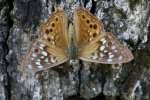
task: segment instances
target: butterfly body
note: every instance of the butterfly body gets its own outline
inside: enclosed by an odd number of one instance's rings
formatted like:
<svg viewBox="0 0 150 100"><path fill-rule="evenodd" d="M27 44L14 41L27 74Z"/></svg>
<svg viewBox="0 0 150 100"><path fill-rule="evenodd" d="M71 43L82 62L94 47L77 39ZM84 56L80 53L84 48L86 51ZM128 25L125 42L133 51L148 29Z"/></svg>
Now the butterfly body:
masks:
<svg viewBox="0 0 150 100"><path fill-rule="evenodd" d="M75 10L74 15L74 19L73 24L68 23L67 17L66 17L65 13L61 10L57 10L49 17L47 22L41 25L40 33L38 38L35 43L33 43L31 48L28 52L24 60L22 61L21 66L23 66L23 69L31 71L38 71L47 69L56 66L65 62L69 60L80 59L86 61L98 63L111 64L116 64L125 63L131 61L133 58L133 56L129 49L123 46L116 38L112 33L108 32L104 32L104 30L103 23L100 21L88 11L83 8L79 8Z"/></svg>
<svg viewBox="0 0 150 100"><path fill-rule="evenodd" d="M78 59L78 48L74 38L74 28L71 22L68 27L69 27L68 32L68 36L69 40L68 38L69 42L68 46L69 45L68 51L69 55L69 59L72 60Z"/></svg>

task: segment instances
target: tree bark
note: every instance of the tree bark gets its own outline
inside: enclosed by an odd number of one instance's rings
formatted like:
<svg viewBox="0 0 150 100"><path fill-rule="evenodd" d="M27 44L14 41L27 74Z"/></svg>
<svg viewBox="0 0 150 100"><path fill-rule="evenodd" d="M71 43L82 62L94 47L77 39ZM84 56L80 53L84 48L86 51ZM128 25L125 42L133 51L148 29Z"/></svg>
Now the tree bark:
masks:
<svg viewBox="0 0 150 100"><path fill-rule="evenodd" d="M25 76L17 69L20 60L22 56L26 54L27 51L32 43L37 37L39 27L40 23L45 22L48 17L52 13L53 7L56 4L64 10L68 16L71 21L72 19L72 15L75 8L80 6L80 0L0 0L0 100L87 100L85 99L98 100L100 99L105 100L150 100L150 82L149 78L150 74L150 34L150 0L92 0L83 0L84 6L94 14L100 21L101 19L104 24L105 31L113 32L125 45L129 47L132 51L134 55L134 60L128 63L121 65L110 65L90 63L82 61L77 60L71 64L68 62L54 68L49 69L45 71L42 71L34 75L30 73Z"/></svg>

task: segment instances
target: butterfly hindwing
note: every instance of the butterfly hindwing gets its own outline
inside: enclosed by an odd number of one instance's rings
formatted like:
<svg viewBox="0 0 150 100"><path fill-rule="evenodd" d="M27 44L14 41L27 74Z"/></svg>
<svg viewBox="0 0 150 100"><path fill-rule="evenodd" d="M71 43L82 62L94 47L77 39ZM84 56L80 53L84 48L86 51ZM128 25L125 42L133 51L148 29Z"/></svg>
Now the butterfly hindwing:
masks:
<svg viewBox="0 0 150 100"><path fill-rule="evenodd" d="M97 63L112 64L116 64L125 63L131 61L133 58L133 56L130 50L126 47L125 47L122 45L121 44L112 33L108 32L103 32L103 34L106 34L102 36L104 37L100 37L98 41L96 41L93 43L87 46L86 49L83 50L80 55L80 59L87 61L95 62ZM92 52L90 52L89 48L93 46L93 45L97 45L97 48L93 49L92 48ZM86 55L85 53L86 51Z"/></svg>
<svg viewBox="0 0 150 100"><path fill-rule="evenodd" d="M42 24L40 28L40 33L38 39L32 45L30 49L25 57L26 58L22 61L21 65L23 68L24 69L30 71L38 71L43 70L48 68L53 67L62 63L68 60L68 56L67 52L68 48L67 27L67 20L64 13L61 11L57 10L49 17L47 22Z"/></svg>
<svg viewBox="0 0 150 100"><path fill-rule="evenodd" d="M62 63L66 61L67 59L67 57L65 53L61 50L57 48L52 48L48 46L46 45L48 44L43 43L42 40L39 40L37 41L33 44L31 49L30 49L29 53L26 57L25 61L23 61L23 64L22 64L25 70L27 69L29 72L29 70L31 71L35 70L33 71L38 71L43 70L48 68L53 67Z"/></svg>

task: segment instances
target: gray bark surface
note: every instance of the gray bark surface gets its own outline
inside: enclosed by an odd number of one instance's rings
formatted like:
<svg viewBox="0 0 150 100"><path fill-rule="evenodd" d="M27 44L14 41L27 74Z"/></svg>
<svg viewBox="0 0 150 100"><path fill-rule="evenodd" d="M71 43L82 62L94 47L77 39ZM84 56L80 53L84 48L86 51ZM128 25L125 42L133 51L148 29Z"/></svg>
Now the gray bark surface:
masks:
<svg viewBox="0 0 150 100"><path fill-rule="evenodd" d="M17 69L20 60L22 56L26 54L26 52L29 48L32 43L37 37L39 26L41 22L45 22L49 15L51 14L54 4L64 9L70 20L72 20L72 15L73 11L76 7L80 6L80 0L0 0L0 100L90 100L100 100L98 99L107 100L150 100L150 33L150 0L97 0L97 4L93 1L89 0L83 0L85 7L97 16L104 23L105 31L110 31L121 40L124 45L128 46L132 51L134 55L134 60L128 63L121 65L110 65L90 63L82 61L77 60L71 64L67 62L59 66L40 72L35 75L30 73L25 75Z"/></svg>

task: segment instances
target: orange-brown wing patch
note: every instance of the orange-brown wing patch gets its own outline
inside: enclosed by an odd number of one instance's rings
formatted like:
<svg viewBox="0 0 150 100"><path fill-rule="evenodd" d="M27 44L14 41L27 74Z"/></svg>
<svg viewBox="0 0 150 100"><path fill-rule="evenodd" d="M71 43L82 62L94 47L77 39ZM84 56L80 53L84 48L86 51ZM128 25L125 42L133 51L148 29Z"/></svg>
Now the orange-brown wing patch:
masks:
<svg viewBox="0 0 150 100"><path fill-rule="evenodd" d="M75 32L76 34L76 40L79 47L79 48L84 46L88 44L88 43L92 41L100 35L102 30L103 30L103 25L101 21L100 21L93 15L88 11L87 10L82 8L79 8L75 10L74 17Z"/></svg>
<svg viewBox="0 0 150 100"><path fill-rule="evenodd" d="M48 19L48 21L42 25L41 26L41 33L39 37L42 37L43 40L49 43L51 44L49 45L51 45L58 48L66 50L67 47L68 49L68 44L67 29L67 19L63 11L59 11L59 10L53 13L52 14Z"/></svg>

